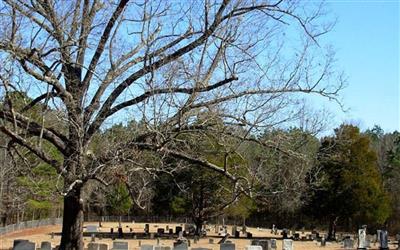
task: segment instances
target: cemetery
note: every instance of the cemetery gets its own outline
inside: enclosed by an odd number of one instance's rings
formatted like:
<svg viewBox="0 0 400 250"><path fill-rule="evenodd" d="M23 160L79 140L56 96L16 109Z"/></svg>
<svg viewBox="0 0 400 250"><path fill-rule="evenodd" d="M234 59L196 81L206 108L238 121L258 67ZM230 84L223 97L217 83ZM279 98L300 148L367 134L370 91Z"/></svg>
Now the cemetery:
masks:
<svg viewBox="0 0 400 250"><path fill-rule="evenodd" d="M181 230L186 224L146 223L121 223L103 222L100 228L96 222L86 222L84 230L84 242L86 250L106 250L111 249L124 250L213 250L309 250L325 249L329 250L352 249L374 249L378 250L397 249L400 235L390 238L385 230L379 230L380 236L365 234L365 228L360 229L359 234L340 234L341 239L334 242L325 242L323 233L319 233L320 237L316 238L311 231L298 232L294 231L287 235L284 230L274 230L263 228L255 228L247 227L248 233L251 233L251 238L243 234L238 237L228 235L221 236L221 232L216 232L214 225L208 225L207 236L197 237ZM60 241L60 226L55 225L35 229L18 231L0 236L0 249L25 250L55 250ZM173 234L157 234L161 229L173 228ZM226 229L233 230L236 226L225 226ZM118 228L122 228L122 235L118 235ZM115 233L109 233L113 228ZM301 235L296 239L297 234Z"/></svg>
<svg viewBox="0 0 400 250"><path fill-rule="evenodd" d="M400 250L400 154L399 31L400 0L0 0L0 250L343 250Z"/></svg>

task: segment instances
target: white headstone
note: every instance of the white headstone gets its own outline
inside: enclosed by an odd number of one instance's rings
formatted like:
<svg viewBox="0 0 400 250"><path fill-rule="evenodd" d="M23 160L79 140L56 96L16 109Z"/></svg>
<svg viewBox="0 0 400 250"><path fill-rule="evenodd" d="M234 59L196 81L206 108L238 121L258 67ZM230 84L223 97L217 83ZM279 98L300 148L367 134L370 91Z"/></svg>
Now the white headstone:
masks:
<svg viewBox="0 0 400 250"><path fill-rule="evenodd" d="M245 247L245 250L263 250L262 246L256 245L249 245Z"/></svg>
<svg viewBox="0 0 400 250"><path fill-rule="evenodd" d="M293 241L290 239L283 239L282 250L293 250Z"/></svg>
<svg viewBox="0 0 400 250"><path fill-rule="evenodd" d="M367 244L366 232L366 228L362 228L364 229L359 229L358 232L358 249L366 249L368 247Z"/></svg>

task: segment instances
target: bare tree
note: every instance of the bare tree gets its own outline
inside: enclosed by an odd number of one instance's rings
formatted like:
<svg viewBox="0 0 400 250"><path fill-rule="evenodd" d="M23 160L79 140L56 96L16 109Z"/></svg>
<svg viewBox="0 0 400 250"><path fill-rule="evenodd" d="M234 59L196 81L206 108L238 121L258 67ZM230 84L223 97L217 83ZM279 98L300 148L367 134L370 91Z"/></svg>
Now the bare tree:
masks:
<svg viewBox="0 0 400 250"><path fill-rule="evenodd" d="M103 182L102 175L108 167L126 161L135 164L135 151L152 151L160 155L177 158L215 171L244 186L244 181L226 166L222 167L211 163L200 156L191 154L179 143L179 134L196 133L218 128L221 135L230 132L217 124L243 127L248 132L241 136L245 140L258 129L286 124L298 119L299 100L310 93L336 100L338 92L342 87L342 79L332 71L333 54L318 44L317 39L332 27L321 23L319 17L324 15L322 6L303 5L296 1L229 0L179 1L82 0L68 1L44 0L3 0L1 4L0 22L2 30L0 45L2 63L0 67L2 103L0 114L2 120L0 130L16 144L24 147L55 168L63 180L64 207L61 249L83 249L82 229L83 225L83 210L82 189L89 180ZM129 141L102 155L90 154L90 145L95 134L108 125L127 119L141 120L144 129L132 134ZM42 118L30 118L26 112L40 103L57 112L59 123L48 123ZM34 99L21 108L16 107L9 96L14 92L25 92ZM62 154L62 160L55 159L42 148L42 141L49 143Z"/></svg>

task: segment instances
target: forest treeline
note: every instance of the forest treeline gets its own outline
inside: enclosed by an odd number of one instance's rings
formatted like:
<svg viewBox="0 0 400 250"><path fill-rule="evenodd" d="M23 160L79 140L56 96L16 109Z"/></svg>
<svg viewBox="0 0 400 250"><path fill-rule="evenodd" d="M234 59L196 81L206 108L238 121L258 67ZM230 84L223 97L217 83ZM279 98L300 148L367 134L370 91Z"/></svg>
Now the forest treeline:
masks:
<svg viewBox="0 0 400 250"><path fill-rule="evenodd" d="M228 168L251 184L247 188L239 187L227 177L209 169L202 168L194 161L190 162L177 159L168 155L163 156L150 151L136 151L132 149L123 161L108 161L103 163L110 165L103 179L91 181L84 189L85 202L84 206L85 214L95 216L118 215L130 215L188 217L200 228L203 223L224 217L240 224L245 222L260 226L269 226L273 223L280 227L309 228L324 228L329 231L329 236L334 238L335 230L353 230L366 223L372 228L387 227L393 230L400 230L400 132L385 133L378 125L363 132L356 125L344 124L335 129L331 135L320 138L314 133L298 127L294 127L268 130L252 135L245 141L239 139L246 131L236 126L227 126L217 120L202 119L210 114L200 114L194 123L200 126L224 126L225 134L214 133L212 129L200 134L183 133L177 135L177 141L192 154L205 156L208 162L223 169ZM59 187L63 185L63 179L53 168L22 148L16 148L12 154L8 147L18 147L5 137L1 136L0 209L1 225L9 224L21 221L58 216L62 215L63 201ZM138 133L145 133L148 128L141 121L132 121L126 124L114 125L96 134L90 145L89 154L93 154L93 161L100 161L95 155L113 155L121 143ZM59 157L51 144L42 146L55 158ZM52 111L48 111L46 120L51 121ZM35 110L31 110L31 118L35 118Z"/></svg>

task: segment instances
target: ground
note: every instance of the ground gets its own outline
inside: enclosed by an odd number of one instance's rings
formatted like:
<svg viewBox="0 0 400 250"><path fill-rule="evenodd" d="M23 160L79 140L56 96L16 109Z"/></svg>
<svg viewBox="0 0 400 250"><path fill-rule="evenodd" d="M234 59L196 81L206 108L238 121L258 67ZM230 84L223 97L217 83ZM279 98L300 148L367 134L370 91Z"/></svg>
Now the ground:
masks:
<svg viewBox="0 0 400 250"><path fill-rule="evenodd" d="M13 241L15 239L28 239L36 243L39 248L42 241L48 241L52 242L53 247L59 244L60 240L60 236L54 236L54 239L51 239L51 232L59 233L61 230L61 226L57 225L58 226L47 226L33 229L29 229L15 232L6 235L0 236L0 249L8 249L12 247ZM277 244L279 250L282 249L281 235L272 235L268 229L247 228L247 231L252 232L254 237L270 237L278 239ZM316 242L306 241L308 242L294 241L294 250L314 250L322 248ZM208 238L202 238L195 245L191 239L191 247L203 247L215 250L219 250L218 239L214 239L214 244L209 244ZM139 240L130 239L121 241L129 241L129 250L140 250L139 243L156 245L156 239L152 240ZM124 232L129 232L129 227L132 227L134 232L143 232L144 227L144 223L122 223ZM247 239L235 239L231 238L230 240L236 244L236 250L241 250L245 249L245 246L250 245L251 240ZM165 228L168 224L170 228L175 228L178 224L151 223L150 226L150 232L156 232L158 226ZM117 232L118 223L102 223L101 231L109 232L111 227L115 227L114 232ZM341 244L328 242L326 247L322 249L331 250L336 250L343 249ZM112 243L112 239L96 239L96 242L104 243L108 243L111 249ZM160 240L160 245L173 246L173 240ZM209 237L218 235L212 230L208 233ZM89 237L85 237L85 248L91 239ZM98 225L98 222L88 222L84 225ZM378 249L378 245L373 245L372 249ZM395 245L391 245L389 249L395 249ZM228 226L228 232L231 232L231 228Z"/></svg>

